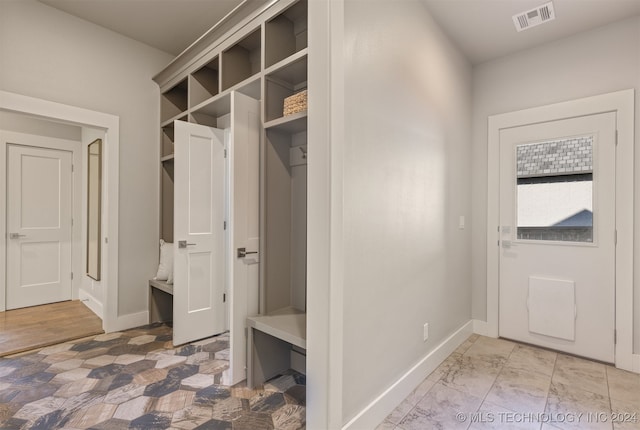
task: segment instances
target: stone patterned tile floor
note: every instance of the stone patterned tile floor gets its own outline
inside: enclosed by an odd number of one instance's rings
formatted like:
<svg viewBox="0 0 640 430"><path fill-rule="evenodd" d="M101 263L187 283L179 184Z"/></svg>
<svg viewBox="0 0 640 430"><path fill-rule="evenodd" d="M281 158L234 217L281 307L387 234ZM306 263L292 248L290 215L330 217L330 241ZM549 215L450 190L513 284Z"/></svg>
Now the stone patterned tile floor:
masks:
<svg viewBox="0 0 640 430"><path fill-rule="evenodd" d="M505 340L479 336L474 334L453 353L430 375L378 426L377 430L468 429L529 429L534 430L581 429L600 429L617 430L640 429L640 375L621 370L609 365Z"/></svg>
<svg viewBox="0 0 640 430"><path fill-rule="evenodd" d="M0 359L0 429L68 429L118 430L123 429L214 429L218 430L305 429L305 376L291 371L272 379L259 389L251 390L242 385L230 387L221 384L224 373L228 368L229 339L227 334L175 348L171 344L171 328L162 323L60 344L18 357Z"/></svg>

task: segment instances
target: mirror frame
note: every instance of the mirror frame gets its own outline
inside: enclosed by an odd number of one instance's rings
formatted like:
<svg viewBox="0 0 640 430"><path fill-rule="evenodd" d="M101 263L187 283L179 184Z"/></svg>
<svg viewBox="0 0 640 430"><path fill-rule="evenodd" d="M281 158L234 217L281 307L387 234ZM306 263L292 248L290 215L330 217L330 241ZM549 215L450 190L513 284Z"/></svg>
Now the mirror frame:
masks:
<svg viewBox="0 0 640 430"><path fill-rule="evenodd" d="M101 278L101 221L102 199L102 139L97 139L88 145L87 154L87 224L86 247L86 275L98 282ZM92 162L91 157L97 155L97 168L92 169ZM96 238L94 250L92 248L92 237ZM92 207L97 217L97 220L92 218ZM91 259L95 259L94 270L92 270ZM96 189L97 186L97 192L92 194L92 189Z"/></svg>

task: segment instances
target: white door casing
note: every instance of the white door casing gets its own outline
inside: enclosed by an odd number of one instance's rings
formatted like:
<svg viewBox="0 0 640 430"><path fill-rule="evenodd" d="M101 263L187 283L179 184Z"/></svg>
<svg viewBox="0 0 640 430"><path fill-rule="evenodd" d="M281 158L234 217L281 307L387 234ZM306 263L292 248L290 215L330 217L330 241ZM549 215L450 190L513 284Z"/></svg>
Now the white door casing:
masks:
<svg viewBox="0 0 640 430"><path fill-rule="evenodd" d="M7 226L8 230L7 253L7 310L68 300L72 299L72 215L73 211L72 160L72 153L68 151L17 145L8 145L7 168L8 178L7 201Z"/></svg>
<svg viewBox="0 0 640 430"><path fill-rule="evenodd" d="M607 112L616 112L617 141L615 182L616 192L615 214L617 238L615 267L616 279L615 314L617 341L615 347L615 364L617 368L640 372L640 367L634 364L635 357L633 353L633 265L634 217L633 212L634 178L634 112L635 90L630 89L490 116L488 122L487 209L487 318L485 326L481 320L475 324L479 333L496 337L499 333L499 261L500 257L499 236L499 168L500 162L499 139L501 131L512 127Z"/></svg>
<svg viewBox="0 0 640 430"><path fill-rule="evenodd" d="M500 305L499 336L608 362L614 362L615 288L615 113L610 112L503 129L500 133ZM593 237L589 238L589 229L582 226L548 227L581 210L587 213L593 208ZM593 166L593 181L588 179ZM517 153L522 158L517 166ZM577 231L586 236L579 238ZM517 185L518 180L525 182Z"/></svg>
<svg viewBox="0 0 640 430"><path fill-rule="evenodd" d="M224 131L217 129L175 120L174 203L174 307L173 344L178 345L217 334L225 331L224 295L227 281L225 242L226 189L227 167L226 163Z"/></svg>
<svg viewBox="0 0 640 430"><path fill-rule="evenodd" d="M229 319L231 338L229 380L223 383L234 385L246 378L246 357L247 353L246 324L247 317L259 314L259 184L260 116L260 105L258 101L241 93L233 92L231 96L231 110L230 127L227 131L229 135L230 186L229 191L230 200L229 211L230 228L229 259L230 264ZM244 248L246 253L244 257L240 256L238 250Z"/></svg>
<svg viewBox="0 0 640 430"><path fill-rule="evenodd" d="M106 287L106 293L103 299L103 327L106 333L133 327L144 323L148 318L144 315L134 322L126 315L118 315L118 269L119 217L119 117L113 115L51 101L0 90L0 110L34 116L50 120L103 130L105 137L104 175L103 180L105 193L103 199L105 217L103 221L104 233L103 283ZM0 273L6 273L6 181L0 178ZM6 281L5 277L0 277L0 312L5 310ZM4 166L6 161L6 141L0 138L0 165ZM80 260L76 266L81 273L82 264ZM77 245L81 251L81 244L78 239ZM80 165L80 159L76 165ZM0 132L0 136L5 132Z"/></svg>

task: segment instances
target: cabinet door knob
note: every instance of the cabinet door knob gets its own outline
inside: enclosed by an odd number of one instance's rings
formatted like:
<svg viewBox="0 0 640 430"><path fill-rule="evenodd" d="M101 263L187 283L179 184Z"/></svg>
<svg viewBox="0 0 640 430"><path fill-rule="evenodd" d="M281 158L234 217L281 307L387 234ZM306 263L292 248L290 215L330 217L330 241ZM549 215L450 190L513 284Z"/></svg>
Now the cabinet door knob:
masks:
<svg viewBox="0 0 640 430"><path fill-rule="evenodd" d="M194 246L197 244L193 243L187 243L187 241L185 240L182 240L178 241L178 248L181 249L187 248L189 246Z"/></svg>

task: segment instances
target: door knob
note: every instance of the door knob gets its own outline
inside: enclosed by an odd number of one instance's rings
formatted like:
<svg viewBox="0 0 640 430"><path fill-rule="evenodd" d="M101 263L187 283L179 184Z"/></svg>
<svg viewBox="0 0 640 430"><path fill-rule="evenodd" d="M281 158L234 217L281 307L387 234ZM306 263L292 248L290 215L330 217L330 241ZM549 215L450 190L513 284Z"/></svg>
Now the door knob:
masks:
<svg viewBox="0 0 640 430"><path fill-rule="evenodd" d="M255 251L251 251L247 252L245 247L242 248L238 248L237 251L237 257L240 258L245 258L247 255L252 254L256 254L259 252Z"/></svg>
<svg viewBox="0 0 640 430"><path fill-rule="evenodd" d="M189 246L194 246L197 244L193 243L187 243L187 241L185 240L182 240L178 241L178 248L181 249L187 248Z"/></svg>
<svg viewBox="0 0 640 430"><path fill-rule="evenodd" d="M24 237L26 237L26 235L17 233L10 233L9 235L10 239L18 239Z"/></svg>

